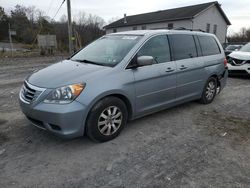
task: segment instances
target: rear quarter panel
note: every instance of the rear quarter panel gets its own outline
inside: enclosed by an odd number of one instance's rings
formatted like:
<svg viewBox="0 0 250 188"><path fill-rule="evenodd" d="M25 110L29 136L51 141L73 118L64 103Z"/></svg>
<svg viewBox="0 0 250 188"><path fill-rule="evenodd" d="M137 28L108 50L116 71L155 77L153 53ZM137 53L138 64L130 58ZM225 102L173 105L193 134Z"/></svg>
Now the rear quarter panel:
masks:
<svg viewBox="0 0 250 188"><path fill-rule="evenodd" d="M206 80L210 77L214 75L218 76L222 75L225 71L225 67L224 62L225 56L223 48L216 36L212 34L207 34L213 37L216 41L220 50L220 54L206 56L202 56L204 57L204 66L206 73Z"/></svg>

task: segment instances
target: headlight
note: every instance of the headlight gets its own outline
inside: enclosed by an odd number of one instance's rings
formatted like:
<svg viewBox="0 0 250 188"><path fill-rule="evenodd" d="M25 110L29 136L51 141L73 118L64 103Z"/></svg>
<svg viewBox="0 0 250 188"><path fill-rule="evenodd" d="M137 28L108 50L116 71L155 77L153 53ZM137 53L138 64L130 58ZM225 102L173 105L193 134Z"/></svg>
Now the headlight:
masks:
<svg viewBox="0 0 250 188"><path fill-rule="evenodd" d="M85 84L72 84L74 85L70 85L62 87L52 90L52 91L44 101L46 103L53 103L66 104L72 102L77 97L78 97L85 87Z"/></svg>

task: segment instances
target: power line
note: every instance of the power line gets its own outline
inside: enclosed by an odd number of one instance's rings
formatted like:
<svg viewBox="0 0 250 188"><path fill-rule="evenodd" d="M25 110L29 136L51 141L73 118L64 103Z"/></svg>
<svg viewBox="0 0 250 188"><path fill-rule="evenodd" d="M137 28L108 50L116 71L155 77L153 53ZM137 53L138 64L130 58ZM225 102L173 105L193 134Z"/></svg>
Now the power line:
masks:
<svg viewBox="0 0 250 188"><path fill-rule="evenodd" d="M54 19L57 15L63 4L64 4L65 0L63 0L61 4L55 14L52 18L53 21Z"/></svg>

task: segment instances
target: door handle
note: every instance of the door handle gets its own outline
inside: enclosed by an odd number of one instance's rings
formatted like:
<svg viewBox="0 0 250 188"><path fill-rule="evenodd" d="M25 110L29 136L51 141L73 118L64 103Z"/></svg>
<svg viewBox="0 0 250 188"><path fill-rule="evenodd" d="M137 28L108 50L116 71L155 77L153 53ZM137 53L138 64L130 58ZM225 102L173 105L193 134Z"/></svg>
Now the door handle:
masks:
<svg viewBox="0 0 250 188"><path fill-rule="evenodd" d="M175 70L173 69L170 67L169 66L165 72L173 72Z"/></svg>
<svg viewBox="0 0 250 188"><path fill-rule="evenodd" d="M187 67L183 65L181 65L180 70L184 70L188 68L189 67Z"/></svg>

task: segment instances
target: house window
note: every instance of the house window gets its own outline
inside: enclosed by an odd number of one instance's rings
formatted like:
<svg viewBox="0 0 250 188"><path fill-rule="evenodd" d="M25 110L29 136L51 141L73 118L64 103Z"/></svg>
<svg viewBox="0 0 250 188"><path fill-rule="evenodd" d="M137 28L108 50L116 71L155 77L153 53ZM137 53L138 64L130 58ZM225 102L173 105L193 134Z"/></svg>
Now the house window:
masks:
<svg viewBox="0 0 250 188"><path fill-rule="evenodd" d="M113 30L113 33L116 33L117 31L117 29L115 27Z"/></svg>
<svg viewBox="0 0 250 188"><path fill-rule="evenodd" d="M136 30L137 30L137 26L135 26L131 29Z"/></svg>
<svg viewBox="0 0 250 188"><path fill-rule="evenodd" d="M173 29L173 23L168 23L168 29Z"/></svg>
<svg viewBox="0 0 250 188"><path fill-rule="evenodd" d="M146 30L146 25L144 25L140 28L143 30Z"/></svg>
<svg viewBox="0 0 250 188"><path fill-rule="evenodd" d="M210 25L211 24L207 23L206 28L206 32L209 33L210 31Z"/></svg>
<svg viewBox="0 0 250 188"><path fill-rule="evenodd" d="M213 28L213 32L216 36L217 30L217 25L215 24Z"/></svg>

